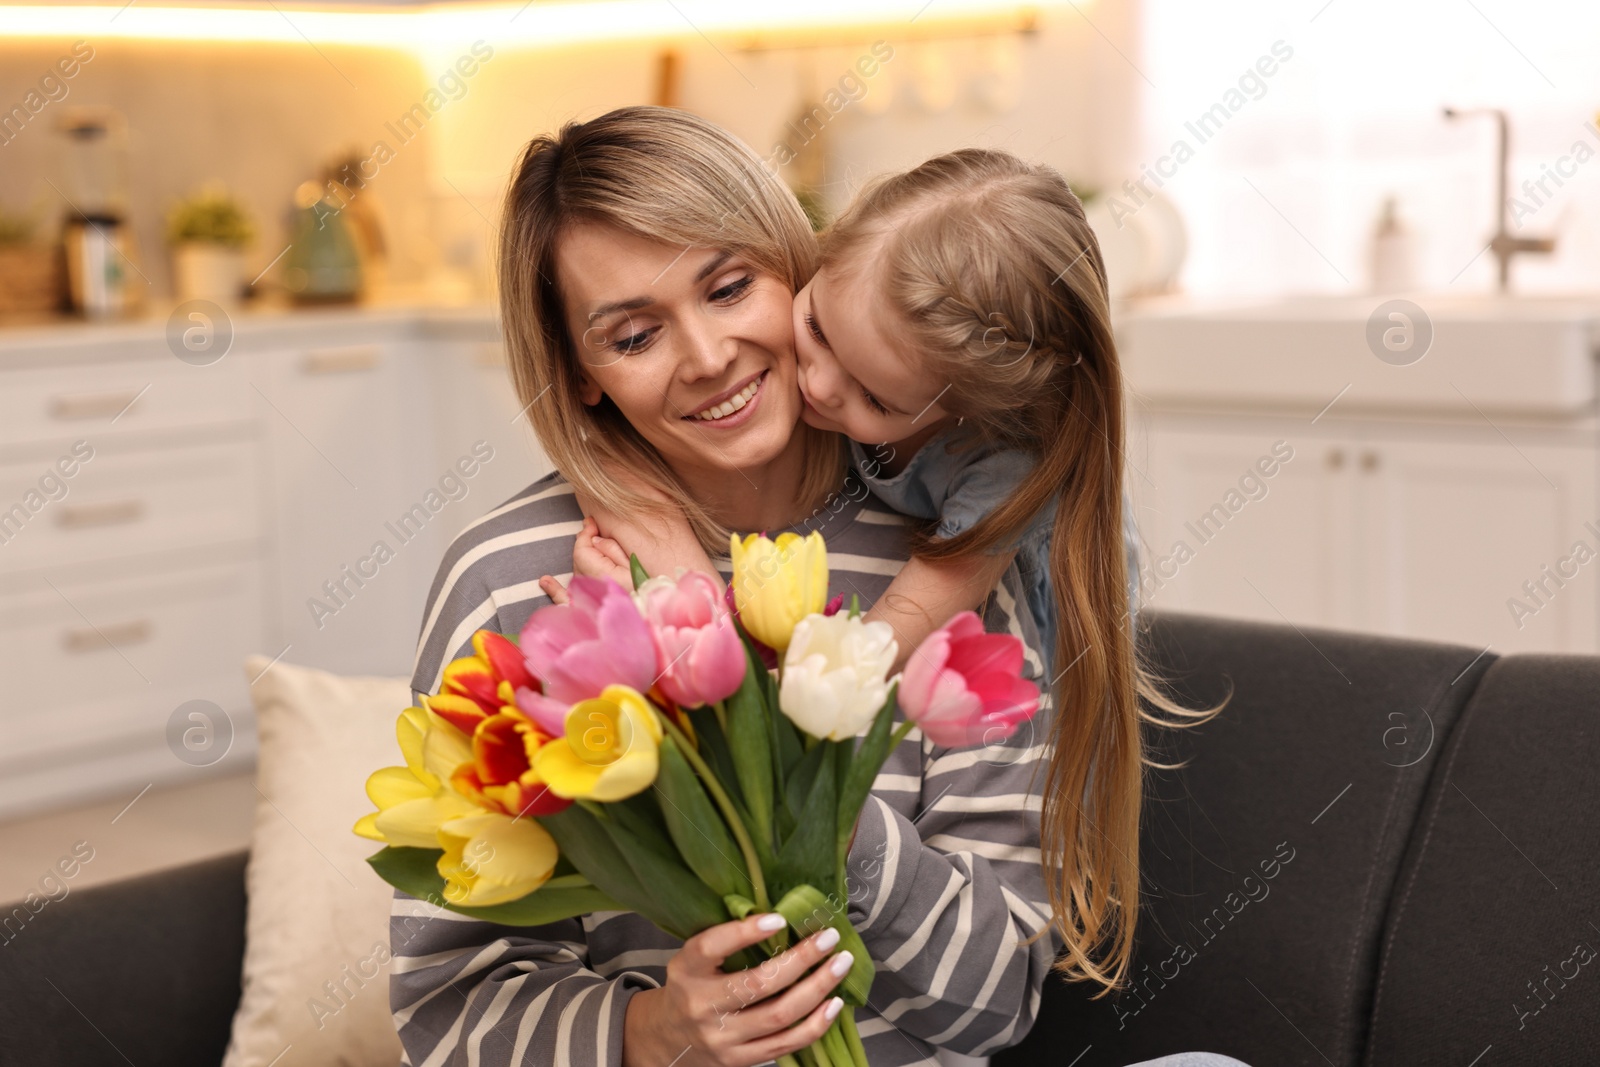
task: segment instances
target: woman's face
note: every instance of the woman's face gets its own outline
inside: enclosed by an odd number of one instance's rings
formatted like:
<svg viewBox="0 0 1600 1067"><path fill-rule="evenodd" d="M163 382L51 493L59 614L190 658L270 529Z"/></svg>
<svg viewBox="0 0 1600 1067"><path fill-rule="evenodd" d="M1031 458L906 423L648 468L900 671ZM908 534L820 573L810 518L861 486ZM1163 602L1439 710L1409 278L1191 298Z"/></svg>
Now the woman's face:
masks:
<svg viewBox="0 0 1600 1067"><path fill-rule="evenodd" d="M732 254L712 248L683 248L645 239L601 223L573 224L558 241L555 268L583 378L583 402L593 405L606 396L676 472L689 475L758 468L776 459L789 444L800 415L790 311L793 296L783 281Z"/></svg>

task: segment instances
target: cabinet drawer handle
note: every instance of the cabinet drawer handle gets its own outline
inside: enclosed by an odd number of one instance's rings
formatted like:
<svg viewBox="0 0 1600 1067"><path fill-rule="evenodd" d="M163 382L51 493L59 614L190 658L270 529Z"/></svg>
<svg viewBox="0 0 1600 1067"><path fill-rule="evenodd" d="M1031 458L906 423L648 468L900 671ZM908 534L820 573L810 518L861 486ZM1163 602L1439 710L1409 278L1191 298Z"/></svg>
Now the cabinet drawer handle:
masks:
<svg viewBox="0 0 1600 1067"><path fill-rule="evenodd" d="M71 395L53 397L50 406L50 416L55 419L67 421L109 417L114 417L127 408L139 397L140 391L131 390L112 393Z"/></svg>
<svg viewBox="0 0 1600 1067"><path fill-rule="evenodd" d="M1327 452L1326 461L1328 468L1336 470L1342 468L1345 458L1343 449L1335 448Z"/></svg>
<svg viewBox="0 0 1600 1067"><path fill-rule="evenodd" d="M67 652L74 654L86 653L105 648L108 642L114 647L148 641L153 632L153 624L147 619L140 619L97 628L85 627L69 629L63 633L63 644Z"/></svg>
<svg viewBox="0 0 1600 1067"><path fill-rule="evenodd" d="M321 349L308 351L302 362L302 372L309 374L324 374L374 370L380 364L380 352L376 346L353 346L355 347Z"/></svg>
<svg viewBox="0 0 1600 1067"><path fill-rule="evenodd" d="M145 504L140 500L135 499L101 503L66 506L58 512L57 522L60 527L72 529L131 523L143 517Z"/></svg>
<svg viewBox="0 0 1600 1067"><path fill-rule="evenodd" d="M1379 456L1377 452L1369 450L1363 453L1361 457L1361 466L1364 471L1372 471L1377 469L1379 465Z"/></svg>

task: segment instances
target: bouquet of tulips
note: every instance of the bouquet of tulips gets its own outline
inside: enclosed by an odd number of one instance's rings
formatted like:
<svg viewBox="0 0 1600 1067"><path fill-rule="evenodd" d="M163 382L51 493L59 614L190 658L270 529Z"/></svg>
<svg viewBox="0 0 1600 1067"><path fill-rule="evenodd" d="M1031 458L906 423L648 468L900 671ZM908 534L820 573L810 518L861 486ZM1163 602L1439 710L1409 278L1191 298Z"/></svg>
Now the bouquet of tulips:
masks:
<svg viewBox="0 0 1600 1067"><path fill-rule="evenodd" d="M986 634L975 613L962 613L920 645L900 675L888 677L898 649L890 627L829 600L825 542L816 532L732 538L733 581L726 597L708 574L648 578L634 559L632 593L610 579L574 578L568 603L534 611L517 641L482 629L473 635L473 653L446 666L439 692L399 715L398 740L407 765L380 769L368 778L367 793L379 810L360 819L354 832L388 845L368 861L390 885L463 914L508 925L539 925L599 910L632 910L679 939L753 912L780 912L791 925L726 963L729 970L756 965L825 925L836 928L855 962L836 990L846 1004L823 1038L797 1055L804 1067L867 1067L852 1009L866 1004L875 966L846 916L845 862L859 813L887 756L914 725L941 746L960 747L1008 736L1038 709L1038 689L1020 676L1023 648L1014 636Z"/></svg>

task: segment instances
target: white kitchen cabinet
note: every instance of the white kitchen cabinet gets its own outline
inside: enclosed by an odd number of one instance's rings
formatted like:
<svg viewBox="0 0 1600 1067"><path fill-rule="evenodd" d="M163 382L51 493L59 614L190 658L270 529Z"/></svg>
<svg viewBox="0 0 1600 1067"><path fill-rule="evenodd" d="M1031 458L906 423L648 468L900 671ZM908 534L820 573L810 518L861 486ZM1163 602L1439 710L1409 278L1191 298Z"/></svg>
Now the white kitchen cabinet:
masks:
<svg viewBox="0 0 1600 1067"><path fill-rule="evenodd" d="M1268 424L1253 432L1169 427L1154 419L1149 426L1144 476L1131 474L1137 520L1144 540L1142 594L1149 604L1247 618L1326 621L1329 625L1351 625L1354 614L1353 562L1347 549L1353 539L1352 487L1338 452L1323 441L1283 424Z"/></svg>
<svg viewBox="0 0 1600 1067"><path fill-rule="evenodd" d="M1436 441L1366 439L1355 447L1352 458L1364 524L1355 545L1371 555L1358 570L1364 585L1358 599L1365 611L1355 619L1358 628L1459 641L1500 651L1600 652L1595 609L1600 602L1600 559L1564 565L1572 577L1547 578L1580 540L1593 552L1600 552L1600 537L1584 523L1600 524L1596 501L1597 471L1594 444L1557 445L1508 442L1497 435L1493 439ZM1531 595L1523 584L1536 583ZM1512 610L1517 601L1527 610Z"/></svg>
<svg viewBox="0 0 1600 1067"><path fill-rule="evenodd" d="M150 336L107 338L90 332L83 344L0 349L0 525L0 671L7 680L8 698L0 712L0 816L108 794L132 797L149 784L198 771L167 744L167 724L180 705L203 700L220 740L204 761L205 774L247 766L254 753L254 732L242 657L264 645L259 438L240 365L197 367L175 360L155 330Z"/></svg>
<svg viewBox="0 0 1600 1067"><path fill-rule="evenodd" d="M251 652L342 673L408 676L428 588L448 540L462 526L549 469L532 444L503 371L482 356L497 335L493 312L347 308L238 316L231 348L212 364L194 365L173 357L161 321L0 330L0 665L11 695L0 713L0 817L108 796L132 798L152 784L248 768L256 746L245 658ZM178 750L193 732L185 709L198 700L227 754L215 762ZM60 480L40 483L76 449L93 455ZM462 456L474 459L472 476L459 473Z"/></svg>
<svg viewBox="0 0 1600 1067"><path fill-rule="evenodd" d="M433 380L432 392L439 415L436 465L441 471L451 469L481 441L488 446L493 458L478 465L478 472L466 483L474 503L448 516L444 545L467 524L554 470L535 436L513 387L500 340L437 341L426 366Z"/></svg>
<svg viewBox="0 0 1600 1067"><path fill-rule="evenodd" d="M1148 477L1130 474L1145 550L1144 590L1148 603L1177 609L1467 643L1500 651L1600 652L1600 556L1580 563L1577 542L1600 554L1600 478L1592 432L1546 428L1495 430L1489 427L1302 418L1154 410L1136 418L1134 459ZM1266 477L1255 466L1277 443L1294 454ZM1511 600L1521 600L1529 610L1512 613ZM1523 583L1543 583L1530 595Z"/></svg>
<svg viewBox="0 0 1600 1067"><path fill-rule="evenodd" d="M434 427L418 353L404 340L365 341L352 339L261 352L252 358L251 376L269 445L274 647L267 652L289 662L350 674L408 674L427 586L440 553L433 513L424 502L434 477Z"/></svg>
<svg viewBox="0 0 1600 1067"><path fill-rule="evenodd" d="M180 761L167 744L167 726L175 711L190 701L206 701L212 709L207 769L247 767L255 752L254 722L243 665L244 656L259 650L263 604L259 558L238 549L214 549L181 557L145 557L129 568L63 568L37 573L0 599L0 657L7 679L7 698L0 715L0 813L28 810L113 791L132 797L147 784L196 773L196 767Z"/></svg>
<svg viewBox="0 0 1600 1067"><path fill-rule="evenodd" d="M229 542L260 541L260 516L257 497L258 445L253 436L209 437L203 445L170 443L156 447L131 445L125 440L92 433L83 439L85 461L77 463L73 477L59 479L64 494L28 520L4 544L6 572L21 573L63 563L122 558ZM18 501L35 488L47 465L36 459L0 463L0 501Z"/></svg>

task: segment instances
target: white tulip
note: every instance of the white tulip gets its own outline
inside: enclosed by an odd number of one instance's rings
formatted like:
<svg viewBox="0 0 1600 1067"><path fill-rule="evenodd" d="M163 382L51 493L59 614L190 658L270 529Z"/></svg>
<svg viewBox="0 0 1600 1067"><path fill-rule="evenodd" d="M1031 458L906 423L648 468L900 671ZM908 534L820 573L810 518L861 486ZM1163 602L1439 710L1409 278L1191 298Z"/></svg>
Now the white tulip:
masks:
<svg viewBox="0 0 1600 1067"><path fill-rule="evenodd" d="M886 701L891 683L887 676L898 650L891 625L881 621L867 622L841 612L832 616L811 614L796 624L784 661L779 692L779 707L800 729L815 737L841 741L856 736L866 729Z"/></svg>

